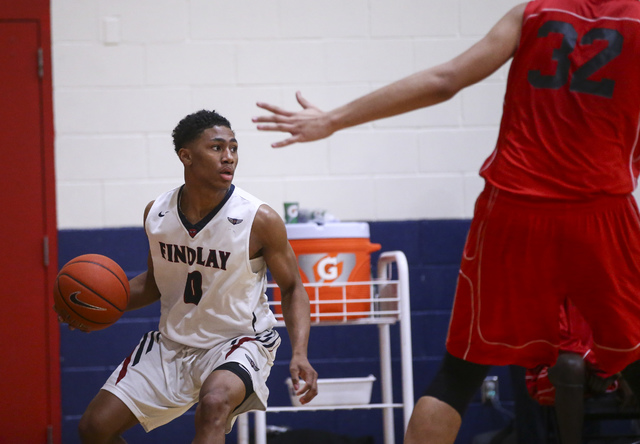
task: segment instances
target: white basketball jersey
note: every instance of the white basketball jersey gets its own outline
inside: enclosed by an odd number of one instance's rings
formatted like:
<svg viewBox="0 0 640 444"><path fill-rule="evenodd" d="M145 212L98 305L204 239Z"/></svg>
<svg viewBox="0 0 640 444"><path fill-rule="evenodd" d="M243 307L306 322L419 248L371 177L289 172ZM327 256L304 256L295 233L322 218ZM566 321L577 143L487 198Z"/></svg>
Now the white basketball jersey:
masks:
<svg viewBox="0 0 640 444"><path fill-rule="evenodd" d="M222 342L241 335L254 335L269 329L275 325L275 318L268 305L265 291L267 267L263 258L249 259L249 244L251 229L257 210L263 202L233 185L227 198L202 221L194 227L180 217L178 209L179 187L156 198L147 217L145 227L148 236L156 283L161 293L161 315L159 329L164 336L176 342L199 348L210 348Z"/></svg>

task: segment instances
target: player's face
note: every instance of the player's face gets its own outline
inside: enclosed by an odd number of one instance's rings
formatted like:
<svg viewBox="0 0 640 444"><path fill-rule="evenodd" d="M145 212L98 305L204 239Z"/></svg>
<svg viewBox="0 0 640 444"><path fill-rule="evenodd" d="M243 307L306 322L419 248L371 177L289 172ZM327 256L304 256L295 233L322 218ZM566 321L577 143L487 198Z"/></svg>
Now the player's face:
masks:
<svg viewBox="0 0 640 444"><path fill-rule="evenodd" d="M213 126L215 127L204 130L200 137L184 148L184 153L180 156L189 174L198 181L216 188L228 189L231 184L238 161L238 143L232 130L223 126Z"/></svg>

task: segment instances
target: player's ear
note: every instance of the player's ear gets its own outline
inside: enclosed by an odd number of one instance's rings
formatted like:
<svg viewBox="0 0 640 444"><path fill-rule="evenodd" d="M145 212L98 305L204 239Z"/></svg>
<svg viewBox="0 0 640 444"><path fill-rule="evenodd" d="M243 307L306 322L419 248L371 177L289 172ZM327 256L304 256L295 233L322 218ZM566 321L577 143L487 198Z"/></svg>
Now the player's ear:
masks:
<svg viewBox="0 0 640 444"><path fill-rule="evenodd" d="M178 156L183 165L187 166L191 164L192 163L191 152L189 149L185 148L181 148L178 152Z"/></svg>

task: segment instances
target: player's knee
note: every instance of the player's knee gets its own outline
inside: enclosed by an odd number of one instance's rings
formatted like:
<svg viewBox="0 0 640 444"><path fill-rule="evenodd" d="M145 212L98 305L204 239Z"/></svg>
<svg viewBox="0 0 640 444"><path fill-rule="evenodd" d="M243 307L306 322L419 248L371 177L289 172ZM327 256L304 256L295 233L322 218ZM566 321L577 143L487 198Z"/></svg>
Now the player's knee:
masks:
<svg viewBox="0 0 640 444"><path fill-rule="evenodd" d="M584 360L580 355L572 353L564 353L559 355L555 365L549 369L549 380L554 386L561 385L582 385L585 383L586 373L586 366Z"/></svg>
<svg viewBox="0 0 640 444"><path fill-rule="evenodd" d="M103 421L99 415L93 415L85 413L81 418L78 425L78 432L80 440L83 444L97 444L111 442L114 437L109 431L108 425Z"/></svg>
<svg viewBox="0 0 640 444"><path fill-rule="evenodd" d="M201 398L196 409L196 417L198 421L205 422L211 425L219 426L221 427L225 425L227 418L235 406L233 406L228 396L220 391L212 391L200 397Z"/></svg>
<svg viewBox="0 0 640 444"><path fill-rule="evenodd" d="M489 370L490 366L477 364L462 360L451 355L447 351L438 372L424 394L426 396L430 396L448 404L458 412L462 418L469 403L481 385Z"/></svg>

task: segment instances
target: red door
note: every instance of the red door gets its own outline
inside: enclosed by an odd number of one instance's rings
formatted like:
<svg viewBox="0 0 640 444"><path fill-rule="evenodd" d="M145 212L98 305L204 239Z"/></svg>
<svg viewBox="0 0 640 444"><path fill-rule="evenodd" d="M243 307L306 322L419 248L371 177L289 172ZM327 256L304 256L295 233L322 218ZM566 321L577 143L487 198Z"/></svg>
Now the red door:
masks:
<svg viewBox="0 0 640 444"><path fill-rule="evenodd" d="M51 192L44 187L48 181L45 149L44 104L39 67L39 22L27 20L0 20L0 124L0 274L0 378L0 391L4 400L0 409L0 443L50 443L60 426L52 423L59 409L55 376L59 375L56 365L58 357L56 330L52 328L51 305L48 279L49 269L46 241L47 228L52 222L47 220L47 197Z"/></svg>

